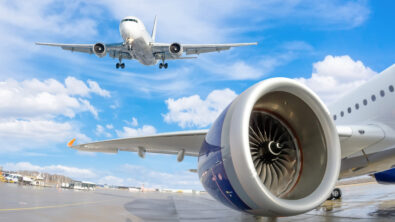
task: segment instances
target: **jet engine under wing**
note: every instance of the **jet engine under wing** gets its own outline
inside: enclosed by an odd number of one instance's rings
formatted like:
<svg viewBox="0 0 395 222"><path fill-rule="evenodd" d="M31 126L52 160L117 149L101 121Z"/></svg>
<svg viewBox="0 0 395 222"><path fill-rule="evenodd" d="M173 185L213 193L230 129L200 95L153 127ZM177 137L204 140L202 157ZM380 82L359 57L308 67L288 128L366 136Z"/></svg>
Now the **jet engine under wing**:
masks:
<svg viewBox="0 0 395 222"><path fill-rule="evenodd" d="M259 43L256 42L252 43L241 43L221 44L182 44L183 51L188 55L205 53L214 52L218 52L226 50L228 50L232 47L236 47L253 45L257 45ZM154 53L167 53L170 45L172 45L168 43L151 43L152 48Z"/></svg>
<svg viewBox="0 0 395 222"><path fill-rule="evenodd" d="M73 146L71 141L70 147L81 151L100 152L111 153L116 153L119 151L126 151L139 152L140 149L144 152L154 153L175 154L183 150L185 151L185 155L192 156L198 156L201 146L207 133L207 130L201 130L197 131L190 131L169 133L159 134L151 136L146 136L140 137L119 139L83 144Z"/></svg>

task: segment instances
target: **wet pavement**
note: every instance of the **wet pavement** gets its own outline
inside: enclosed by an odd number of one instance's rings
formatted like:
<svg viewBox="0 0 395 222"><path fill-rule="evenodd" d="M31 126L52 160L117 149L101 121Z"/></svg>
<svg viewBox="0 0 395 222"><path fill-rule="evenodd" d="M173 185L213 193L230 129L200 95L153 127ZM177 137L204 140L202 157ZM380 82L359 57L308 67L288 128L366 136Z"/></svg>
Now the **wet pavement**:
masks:
<svg viewBox="0 0 395 222"><path fill-rule="evenodd" d="M13 184L0 183L0 221L27 221L31 222L60 221L120 221L124 222L151 221L307 221L395 221L395 185L381 185L373 183L342 186L343 198L339 200L326 201L323 205L307 213L293 217L267 218L256 217L232 210L215 201L207 194L196 194L162 193L155 192L149 193L134 193L122 190L98 189L94 191L80 191L24 186Z"/></svg>

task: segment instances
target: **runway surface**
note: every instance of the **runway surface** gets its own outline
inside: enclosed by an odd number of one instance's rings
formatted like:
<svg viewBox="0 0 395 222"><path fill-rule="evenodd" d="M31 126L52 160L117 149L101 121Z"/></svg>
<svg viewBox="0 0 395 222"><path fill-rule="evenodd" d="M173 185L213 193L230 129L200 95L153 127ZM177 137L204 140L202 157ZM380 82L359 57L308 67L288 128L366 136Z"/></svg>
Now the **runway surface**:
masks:
<svg viewBox="0 0 395 222"><path fill-rule="evenodd" d="M255 217L229 209L213 199L207 194L196 195L192 194L162 193L157 192L149 193L133 193L128 191L118 190L98 189L94 191L84 191L64 190L52 188L42 188L12 184L0 183L0 221L27 221L31 222L60 221L120 221L124 222L151 221L301 221L305 222L312 221L395 221L395 185L366 184L345 186L341 187L343 194L342 200L334 201L327 201L320 207L302 215L292 217L272 218L265 218Z"/></svg>

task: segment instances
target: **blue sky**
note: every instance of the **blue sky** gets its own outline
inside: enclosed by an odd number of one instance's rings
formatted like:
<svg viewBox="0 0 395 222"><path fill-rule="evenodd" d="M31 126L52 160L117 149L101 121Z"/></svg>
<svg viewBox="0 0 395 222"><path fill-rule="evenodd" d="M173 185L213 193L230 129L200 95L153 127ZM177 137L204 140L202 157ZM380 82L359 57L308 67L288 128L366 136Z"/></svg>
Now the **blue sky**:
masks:
<svg viewBox="0 0 395 222"><path fill-rule="evenodd" d="M395 6L394 1L315 1L311 0L263 1L259 3L251 0L187 1L111 1L107 0L91 1L60 1L56 0L34 1L5 1L0 3L0 95L0 165L10 170L27 169L63 174L78 179L120 185L202 189L196 174L189 173L187 169L196 169L198 159L189 157L179 164L174 156L148 154L145 159L139 159L136 153L122 152L116 155L79 153L66 147L67 140L77 137L77 143L174 131L208 128L222 109L236 96L253 84L271 77L286 77L295 79L309 86L327 103L332 102L394 63L395 53L395 17L392 10ZM90 43L102 42L109 43L122 41L118 29L120 19L130 14L141 18L150 33L154 16L158 15L157 42L206 43L259 42L258 46L243 47L220 53L201 55L196 60L180 61L169 61L169 70L159 70L157 66L144 66L135 61L125 61L127 67L123 70L115 70L116 60L77 53L73 53L56 48L35 46L33 42Z"/></svg>

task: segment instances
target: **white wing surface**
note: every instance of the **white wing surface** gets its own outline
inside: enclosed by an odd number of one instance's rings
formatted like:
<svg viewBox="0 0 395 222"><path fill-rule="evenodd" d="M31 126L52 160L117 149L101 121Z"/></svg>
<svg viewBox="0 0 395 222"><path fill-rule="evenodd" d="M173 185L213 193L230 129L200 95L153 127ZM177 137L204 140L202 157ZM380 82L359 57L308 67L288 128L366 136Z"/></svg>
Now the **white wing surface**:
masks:
<svg viewBox="0 0 395 222"><path fill-rule="evenodd" d="M183 49L183 52L187 55L198 55L202 53L217 52L228 50L233 47L247 46L252 45L256 45L259 43L256 42L252 43L242 43L220 44L181 44ZM173 57L170 55L168 55L169 47L172 44L166 43L157 43L153 42L155 43L151 43L152 50L154 54L166 54L166 59L178 59L177 57ZM186 57L178 57L182 59Z"/></svg>
<svg viewBox="0 0 395 222"><path fill-rule="evenodd" d="M177 154L184 149L185 155L192 156L198 156L200 148L204 140L207 130L200 130L198 131L190 131L170 133L160 134L149 136L119 139L83 144L73 146L74 139L68 145L72 148L82 151L116 153L119 151L123 151L140 152L140 151L152 153Z"/></svg>
<svg viewBox="0 0 395 222"><path fill-rule="evenodd" d="M36 45L42 45L63 48L61 49L66 50L74 52L80 52L85 53L94 54L93 49L94 44L72 44L52 43L36 43ZM106 48L106 55L109 55L110 57L117 58L122 54L122 57L126 59L131 59L131 57L129 53L125 53L126 48L125 47L123 43L112 43L110 44L104 44Z"/></svg>

